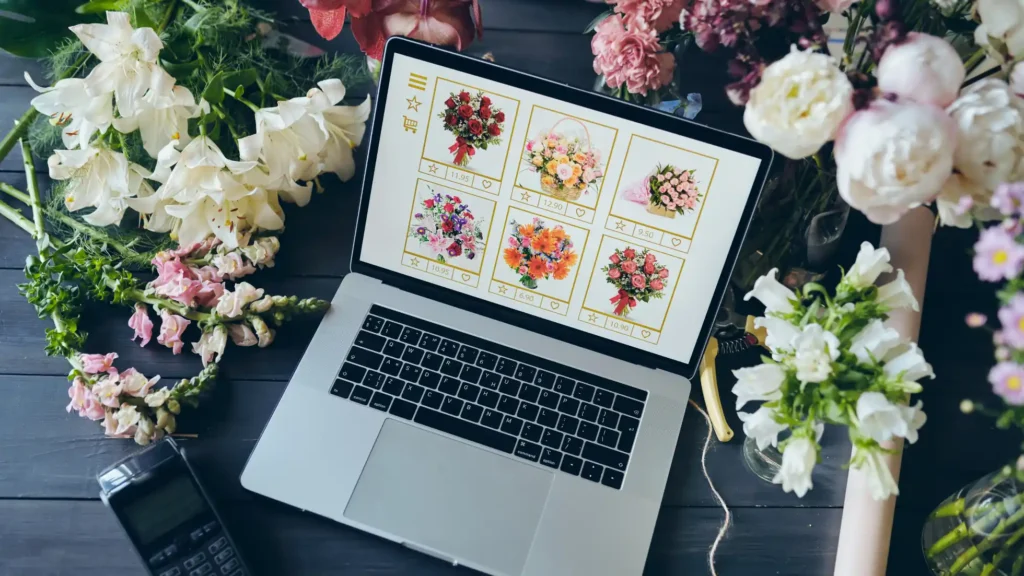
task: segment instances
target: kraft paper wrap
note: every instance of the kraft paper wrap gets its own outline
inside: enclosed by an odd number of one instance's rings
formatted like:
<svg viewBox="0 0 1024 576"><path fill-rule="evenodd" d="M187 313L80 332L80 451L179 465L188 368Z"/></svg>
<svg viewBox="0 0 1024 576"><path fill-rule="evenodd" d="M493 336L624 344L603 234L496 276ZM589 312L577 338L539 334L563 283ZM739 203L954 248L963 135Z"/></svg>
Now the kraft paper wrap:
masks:
<svg viewBox="0 0 1024 576"><path fill-rule="evenodd" d="M838 545L834 576L885 576L894 514L895 497L879 502L872 499L864 476L860 471L850 470L848 479ZM926 207L919 207L907 213L897 223L883 227L879 244L889 250L893 269L903 269L922 310L935 217ZM888 323L903 336L917 341L922 313L909 310L899 310L891 313ZM898 452L885 456L889 467L898 483L902 455L903 439L888 446ZM888 281L890 277L882 277L878 283Z"/></svg>

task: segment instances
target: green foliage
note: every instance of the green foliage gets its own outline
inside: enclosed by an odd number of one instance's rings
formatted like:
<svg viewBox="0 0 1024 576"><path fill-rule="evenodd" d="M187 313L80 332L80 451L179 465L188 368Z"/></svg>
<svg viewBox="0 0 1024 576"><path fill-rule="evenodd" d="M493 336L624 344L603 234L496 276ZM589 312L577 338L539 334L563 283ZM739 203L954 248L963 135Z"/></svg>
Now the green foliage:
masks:
<svg viewBox="0 0 1024 576"><path fill-rule="evenodd" d="M68 28L76 24L99 20L99 15L95 13L81 13L75 9L83 0L4 0L0 5L0 49L18 56L36 58L45 57L52 47L71 35Z"/></svg>

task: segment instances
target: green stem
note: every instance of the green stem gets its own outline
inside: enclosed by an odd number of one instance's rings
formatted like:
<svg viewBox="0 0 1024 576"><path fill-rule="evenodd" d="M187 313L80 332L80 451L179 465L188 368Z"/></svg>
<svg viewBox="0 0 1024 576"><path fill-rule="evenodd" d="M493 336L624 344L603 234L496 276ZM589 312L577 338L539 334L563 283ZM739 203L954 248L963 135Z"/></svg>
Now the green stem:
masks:
<svg viewBox="0 0 1024 576"><path fill-rule="evenodd" d="M204 12L207 8L198 4L192 0L181 0L182 3L188 6L197 12Z"/></svg>
<svg viewBox="0 0 1024 576"><path fill-rule="evenodd" d="M254 112L258 112L260 108L250 101L240 96L236 95L234 91L224 88L223 90L226 95L232 98L245 105L249 108Z"/></svg>
<svg viewBox="0 0 1024 576"><path fill-rule="evenodd" d="M944 505L933 512L932 518L942 518L955 517L963 513L965 508L965 498L962 497L954 501Z"/></svg>
<svg viewBox="0 0 1024 576"><path fill-rule="evenodd" d="M973 545L958 556L949 569L949 575L953 576L961 572L966 566L995 545L997 539L1012 525L1024 519L1024 508L1021 508L1014 514L999 521L997 525L991 530L979 544Z"/></svg>
<svg viewBox="0 0 1024 576"><path fill-rule="evenodd" d="M31 148L26 140L22 138L21 143L23 158L23 163L26 175L26 179L30 200L29 204L31 207L36 239L42 239L45 235L45 222L42 213L42 205L34 161Z"/></svg>
<svg viewBox="0 0 1024 576"><path fill-rule="evenodd" d="M961 522L952 530L934 543L927 551L927 557L932 558L946 550L969 535L970 530L967 526L966 522ZM1005 500L997 503L980 518L973 522L978 531L986 531L994 522L1006 509L1007 501ZM1024 493L1013 498L1009 503L1014 506L1018 506L1024 503Z"/></svg>
<svg viewBox="0 0 1024 576"><path fill-rule="evenodd" d="M983 566L979 576L991 576L999 566L1016 552L1020 555L1024 555L1024 550L1017 549L1015 545L1024 535L1024 526L1012 534L1010 538L1005 542L999 552L988 563Z"/></svg>
<svg viewBox="0 0 1024 576"><path fill-rule="evenodd" d="M0 216L4 217L25 231L34 238L36 238L36 231L33 222L29 220L16 209L4 202L0 201Z"/></svg>
<svg viewBox="0 0 1024 576"><path fill-rule="evenodd" d="M145 303L149 305L166 309L176 314L198 322L204 322L213 318L213 315L209 313L198 312L178 302L155 295L148 295L142 290L135 289L126 291L125 295L133 301ZM108 284L112 288L115 286Z"/></svg>
<svg viewBox="0 0 1024 576"><path fill-rule="evenodd" d="M979 48L976 52L971 55L964 63L964 67L968 74L979 64L980 64L986 55L984 48Z"/></svg>
<svg viewBox="0 0 1024 576"><path fill-rule="evenodd" d="M1024 567L1024 554L1023 554L1017 558L1012 565L1011 576L1020 576Z"/></svg>
<svg viewBox="0 0 1024 576"><path fill-rule="evenodd" d="M162 31L166 30L174 14L177 7L177 0L172 0L169 4L159 24L159 30Z"/></svg>

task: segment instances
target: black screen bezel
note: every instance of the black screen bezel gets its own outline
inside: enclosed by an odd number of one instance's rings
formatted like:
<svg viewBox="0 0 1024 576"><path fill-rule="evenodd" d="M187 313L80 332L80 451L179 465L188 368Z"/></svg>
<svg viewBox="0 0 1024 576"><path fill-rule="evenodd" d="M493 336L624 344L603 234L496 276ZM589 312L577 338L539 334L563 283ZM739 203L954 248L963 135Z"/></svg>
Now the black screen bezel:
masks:
<svg viewBox="0 0 1024 576"><path fill-rule="evenodd" d="M755 141L705 126L656 110L635 105L594 92L579 89L403 37L391 37L385 47L369 142L351 262L351 270L375 278L400 289L442 302L458 301L464 309L636 364L665 370L692 380L695 374L714 321L774 156L770 148ZM385 111L393 60L397 53L422 61L509 85L544 96L585 107L643 125L686 137L756 158L761 161L707 312L688 360L684 363L634 346L623 347L619 342L475 297L465 298L467 294L440 286L363 261L361 255L371 191L380 139L379 123Z"/></svg>

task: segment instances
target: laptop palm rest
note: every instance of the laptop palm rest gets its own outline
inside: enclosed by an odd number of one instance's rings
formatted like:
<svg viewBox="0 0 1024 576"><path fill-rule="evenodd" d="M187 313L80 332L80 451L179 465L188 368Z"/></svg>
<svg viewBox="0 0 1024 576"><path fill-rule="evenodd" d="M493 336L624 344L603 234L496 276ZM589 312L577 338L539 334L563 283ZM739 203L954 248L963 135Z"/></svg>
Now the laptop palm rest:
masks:
<svg viewBox="0 0 1024 576"><path fill-rule="evenodd" d="M415 547L422 547L505 574L522 573L554 476L549 472L389 418L382 428L345 511L346 517L403 538Z"/></svg>

